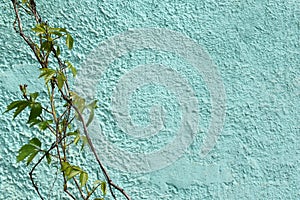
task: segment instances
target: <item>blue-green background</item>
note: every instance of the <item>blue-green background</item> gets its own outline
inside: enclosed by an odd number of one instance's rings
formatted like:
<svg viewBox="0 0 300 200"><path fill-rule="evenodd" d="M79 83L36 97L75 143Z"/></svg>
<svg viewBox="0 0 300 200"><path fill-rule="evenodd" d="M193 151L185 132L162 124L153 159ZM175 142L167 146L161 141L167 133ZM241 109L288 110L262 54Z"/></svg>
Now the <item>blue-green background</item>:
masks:
<svg viewBox="0 0 300 200"><path fill-rule="evenodd" d="M285 199L300 199L300 108L300 0L227 0L223 1L215 0L208 1L184 0L165 1L151 0L77 1L73 0L59 1L50 0L37 4L44 19L58 26L67 27L74 36L76 42L74 51L65 54L78 68L85 58L101 41L132 28L165 28L177 31L190 37L206 50L218 67L226 90L226 116L223 130L213 151L204 160L198 157L202 136L194 142L185 155L168 168L145 174L132 174L109 169L112 179L124 188L135 199ZM14 18L10 1L1 0L0 29L0 112L2 113L9 102L19 98L18 85L27 83L32 90L38 89L36 79L28 80L38 75L33 56L19 36L14 33L12 26ZM35 134L25 125L19 123L25 116L11 122L11 116L6 114L0 117L0 199L37 199L27 175L28 170L23 163L17 165L15 157L20 146ZM79 161L96 177L97 168L90 154L79 156ZM42 167L37 174L41 178L40 183L48 187L56 176L49 173L47 167ZM52 199L64 199L58 186L54 186ZM137 121L147 120L145 116L135 117ZM204 130L208 115L203 114ZM203 96L199 101L207 102L207 96Z"/></svg>

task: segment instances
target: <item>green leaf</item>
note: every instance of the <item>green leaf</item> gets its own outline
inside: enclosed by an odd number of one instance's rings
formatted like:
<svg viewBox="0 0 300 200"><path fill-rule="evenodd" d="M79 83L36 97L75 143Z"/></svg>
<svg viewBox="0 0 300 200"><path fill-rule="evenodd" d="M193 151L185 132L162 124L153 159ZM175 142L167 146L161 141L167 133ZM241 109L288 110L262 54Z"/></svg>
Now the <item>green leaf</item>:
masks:
<svg viewBox="0 0 300 200"><path fill-rule="evenodd" d="M76 166L72 166L72 168L73 170L82 171L82 169L80 167Z"/></svg>
<svg viewBox="0 0 300 200"><path fill-rule="evenodd" d="M81 114L85 108L85 99L81 97L74 92L71 92L72 99L74 104L78 109ZM76 113L75 114L75 115L78 119L78 114Z"/></svg>
<svg viewBox="0 0 300 200"><path fill-rule="evenodd" d="M41 69L41 73L39 77L39 78L44 77L46 85L50 80L51 80L56 73L56 71L52 69L47 68L43 68Z"/></svg>
<svg viewBox="0 0 300 200"><path fill-rule="evenodd" d="M19 100L21 101L15 101L10 103L7 107L6 111L3 113L5 113L13 109L18 108L23 105L29 105L28 101L23 101Z"/></svg>
<svg viewBox="0 0 300 200"><path fill-rule="evenodd" d="M20 105L28 103L29 102L25 101L19 100L20 101L15 101L10 103L7 107L6 111L4 113L9 111L20 106Z"/></svg>
<svg viewBox="0 0 300 200"><path fill-rule="evenodd" d="M81 173L82 172L76 169L72 168L72 171L71 169L70 174L69 172L67 176L68 180L69 180L76 176L77 175Z"/></svg>
<svg viewBox="0 0 300 200"><path fill-rule="evenodd" d="M49 27L48 29L48 33L56 35L59 37L61 37L63 35L60 30L61 30L61 28L57 28Z"/></svg>
<svg viewBox="0 0 300 200"><path fill-rule="evenodd" d="M24 159L30 155L30 154L35 153L36 149L36 147L29 144L26 144L20 148L19 153L17 156L17 162L23 161Z"/></svg>
<svg viewBox="0 0 300 200"><path fill-rule="evenodd" d="M49 27L48 31L49 29L49 33L58 32L67 32L66 29L62 28L57 28Z"/></svg>
<svg viewBox="0 0 300 200"><path fill-rule="evenodd" d="M58 47L57 45L56 56L57 54L57 58L60 54L61 53L59 45Z"/></svg>
<svg viewBox="0 0 300 200"><path fill-rule="evenodd" d="M68 31L64 28L59 28L59 31L62 32L67 33Z"/></svg>
<svg viewBox="0 0 300 200"><path fill-rule="evenodd" d="M101 190L104 195L106 194L106 182L103 181L101 184Z"/></svg>
<svg viewBox="0 0 300 200"><path fill-rule="evenodd" d="M79 135L79 131L75 130L77 131L67 133L67 136L78 136Z"/></svg>
<svg viewBox="0 0 300 200"><path fill-rule="evenodd" d="M96 198L93 200L104 200L104 198Z"/></svg>
<svg viewBox="0 0 300 200"><path fill-rule="evenodd" d="M28 106L29 106L29 102L25 103L19 106L15 111L13 117L14 118L18 115Z"/></svg>
<svg viewBox="0 0 300 200"><path fill-rule="evenodd" d="M72 166L69 166L65 171L65 175L68 176L72 171Z"/></svg>
<svg viewBox="0 0 300 200"><path fill-rule="evenodd" d="M42 107L40 103L35 103L31 105L31 109L30 114L28 121L29 122L32 120L37 118L42 112Z"/></svg>
<svg viewBox="0 0 300 200"><path fill-rule="evenodd" d="M80 136L78 134L74 140L74 144L77 145L80 139Z"/></svg>
<svg viewBox="0 0 300 200"><path fill-rule="evenodd" d="M82 188L85 184L86 185L88 178L88 174L85 172L81 172L80 176L80 180L81 186Z"/></svg>
<svg viewBox="0 0 300 200"><path fill-rule="evenodd" d="M89 125L92 121L94 117L94 111L96 107L97 109L97 100L95 100L86 106L90 111L89 117L87 122L86 125L86 126L90 126Z"/></svg>
<svg viewBox="0 0 300 200"><path fill-rule="evenodd" d="M44 27L40 24L37 24L36 27L32 28L32 31L36 32L37 34L38 35L46 33L46 31Z"/></svg>
<svg viewBox="0 0 300 200"><path fill-rule="evenodd" d="M73 75L74 78L77 74L77 71L75 67L68 61L66 61L64 62L68 65L67 66L71 71Z"/></svg>
<svg viewBox="0 0 300 200"><path fill-rule="evenodd" d="M38 150L34 150L36 151L34 152L28 157L27 162L26 164L29 165L37 154L38 154L39 151Z"/></svg>
<svg viewBox="0 0 300 200"><path fill-rule="evenodd" d="M74 39L72 37L69 33L67 33L66 42L66 44L70 51L73 47Z"/></svg>
<svg viewBox="0 0 300 200"><path fill-rule="evenodd" d="M83 136L81 137L82 141L81 151L82 151L85 145L88 144L88 141L86 136Z"/></svg>
<svg viewBox="0 0 300 200"><path fill-rule="evenodd" d="M53 44L53 43L54 42L50 41L47 40L43 42L41 46L41 50L42 49L48 52L51 52Z"/></svg>
<svg viewBox="0 0 300 200"><path fill-rule="evenodd" d="M70 166L71 165L67 162L62 162L61 171L66 171Z"/></svg>
<svg viewBox="0 0 300 200"><path fill-rule="evenodd" d="M15 101L9 104L7 107L6 111L3 113L5 113L13 109L16 109L13 116L13 119L19 114L28 106L30 105L30 102L21 100L17 101Z"/></svg>
<svg viewBox="0 0 300 200"><path fill-rule="evenodd" d="M46 153L46 155L47 163L50 164L51 162L51 155L48 153Z"/></svg>
<svg viewBox="0 0 300 200"><path fill-rule="evenodd" d="M58 88L61 89L63 87L64 83L66 80L66 78L64 74L63 73L59 73L57 77L58 83Z"/></svg>
<svg viewBox="0 0 300 200"><path fill-rule="evenodd" d="M38 153L40 149L41 145L40 139L34 138L30 140L28 144L23 145L20 149L17 156L17 162L23 161L26 157L28 157L27 161L27 165L29 165L34 158Z"/></svg>
<svg viewBox="0 0 300 200"><path fill-rule="evenodd" d="M97 180L92 183L95 185L99 185L103 182L101 180Z"/></svg>
<svg viewBox="0 0 300 200"><path fill-rule="evenodd" d="M52 121L54 120L48 120L46 121L40 122L38 125L41 130L46 130L46 129L48 126L49 125L54 122Z"/></svg>
<svg viewBox="0 0 300 200"><path fill-rule="evenodd" d="M31 127L42 122L41 120L37 119L32 119L32 120L28 122L26 122L30 124L30 128Z"/></svg>
<svg viewBox="0 0 300 200"><path fill-rule="evenodd" d="M29 144L34 145L40 148L41 147L41 143L39 139L38 138L34 138L30 140L29 143Z"/></svg>
<svg viewBox="0 0 300 200"><path fill-rule="evenodd" d="M38 92L34 92L36 93L31 93L30 96L30 101L33 102L35 101L39 94Z"/></svg>
<svg viewBox="0 0 300 200"><path fill-rule="evenodd" d="M61 35L62 32L63 33L67 33L67 30L64 28L57 28L49 27L48 30L49 33L53 34L57 34L59 31Z"/></svg>

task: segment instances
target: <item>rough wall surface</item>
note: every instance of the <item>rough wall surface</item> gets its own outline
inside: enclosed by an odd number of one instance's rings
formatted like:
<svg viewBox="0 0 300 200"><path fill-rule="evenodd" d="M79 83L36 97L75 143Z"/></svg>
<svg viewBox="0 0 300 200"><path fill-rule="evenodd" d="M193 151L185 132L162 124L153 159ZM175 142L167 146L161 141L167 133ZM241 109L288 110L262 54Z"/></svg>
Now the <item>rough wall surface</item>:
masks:
<svg viewBox="0 0 300 200"><path fill-rule="evenodd" d="M109 171L114 181L126 189L133 199L279 199L300 199L300 114L300 2L296 0L252 0L246 1L236 0L174 1L142 0L124 1L120 0L110 1L77 1L73 0L59 1L50 0L38 5L44 18L57 25L69 28L75 39L75 50L71 53L65 52L70 60L83 70L85 60L100 43L112 37L134 28L162 28L178 32L190 38L203 48L214 62L221 76L226 93L226 110L224 126L212 151L204 159L198 155L211 118L210 94L201 76L184 60L167 52L155 52L151 50L135 51L116 59L99 79L96 94L103 106L97 114L110 140L119 148L134 152L151 152L160 149L170 141L178 128L182 110L177 102L162 84L150 84L137 90L130 98L129 111L133 123L144 126L151 122L151 104L162 104L166 112L164 125L166 130L150 140L131 140L127 138L126 131L119 129L110 110L110 96L115 85L124 74L136 66L147 63L157 63L169 66L187 79L196 93L200 109L199 116L199 126L201 130L182 157L165 168L142 174L125 172L109 166ZM0 112L2 113L9 102L19 98L18 85L27 83L32 90L39 90L32 78L38 76L32 54L26 53L28 49L12 29L13 15L10 0L0 4L0 78ZM15 156L22 143L33 137L38 132L32 132L24 123L19 123L25 116L11 122L11 115L1 115L0 138L0 199L37 199L27 175L28 168L21 163L16 163ZM78 156L77 161L87 168L93 176L97 178L97 167L94 163L92 156L88 153ZM37 174L41 179L39 184L47 186L55 180L55 174L51 174L46 166L40 168ZM66 199L57 183L52 190L51 199ZM48 194L49 188L43 188L43 194ZM111 163L118 158L110 158Z"/></svg>

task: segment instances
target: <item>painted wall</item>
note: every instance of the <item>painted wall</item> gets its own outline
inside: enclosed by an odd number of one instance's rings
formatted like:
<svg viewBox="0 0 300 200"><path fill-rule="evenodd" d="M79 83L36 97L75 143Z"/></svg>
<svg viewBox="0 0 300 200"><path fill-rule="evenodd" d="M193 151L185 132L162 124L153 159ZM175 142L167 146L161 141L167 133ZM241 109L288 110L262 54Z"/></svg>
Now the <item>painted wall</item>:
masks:
<svg viewBox="0 0 300 200"><path fill-rule="evenodd" d="M74 85L81 93L83 84L89 95L99 98L100 108L97 113L97 124L103 128L94 127L94 132L101 131L102 136L94 135L94 140L100 155L107 156L105 161L113 180L126 189L133 199L296 199L300 199L300 125L300 2L296 0L249 0L203 1L191 0L159 1L155 0L111 1L77 1L73 0L59 1L50 0L38 6L44 19L56 25L69 28L76 41L74 51L70 52L62 52L80 69L81 77ZM12 27L13 15L9 0L0 3L0 112L2 113L9 102L19 98L18 85L26 83L32 91L40 89L30 77L38 77L37 66L24 43L14 32ZM15 157L21 145L36 134L19 121L26 118L22 116L11 122L11 116L6 114L0 117L0 199L36 199L35 194L27 175L28 169L21 163L16 163ZM77 161L90 171L93 177L102 178L92 157L89 153L78 155ZM42 178L39 183L48 186L55 180L55 174L50 174L46 165L38 170L37 175ZM64 199L58 183L53 186L51 199ZM201 152L206 145L211 150L205 157ZM219 133L215 146L210 133ZM155 153L166 147L173 151L163 151L162 157ZM138 161L131 157L135 152L140 156ZM104 149L110 150L113 154L103 155ZM114 153L125 152L121 157L114 157ZM43 195L48 195L49 189L44 187ZM181 140L176 139L176 134L183 134ZM185 153L181 152L185 145L189 146ZM95 87L90 86L90 76ZM101 146L104 138L106 147ZM191 58L195 54L199 59ZM195 137L189 136L196 132Z"/></svg>

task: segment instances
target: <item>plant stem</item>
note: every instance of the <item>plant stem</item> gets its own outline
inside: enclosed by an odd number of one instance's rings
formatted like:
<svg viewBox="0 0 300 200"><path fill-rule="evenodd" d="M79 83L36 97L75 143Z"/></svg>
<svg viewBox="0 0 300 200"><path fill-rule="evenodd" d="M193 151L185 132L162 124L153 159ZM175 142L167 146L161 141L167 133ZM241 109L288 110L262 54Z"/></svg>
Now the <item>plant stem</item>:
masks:
<svg viewBox="0 0 300 200"><path fill-rule="evenodd" d="M114 193L113 192L112 187L113 187L119 191L125 196L127 200L130 200L130 198L128 194L120 187L113 183L107 172L99 158L97 153L96 152L96 151L89 135L87 129L84 119L82 115L76 106L72 105L72 106L77 113L83 126L83 129L87 139L90 147L104 175L107 181L109 186L110 192L114 199L116 199L116 197Z"/></svg>

